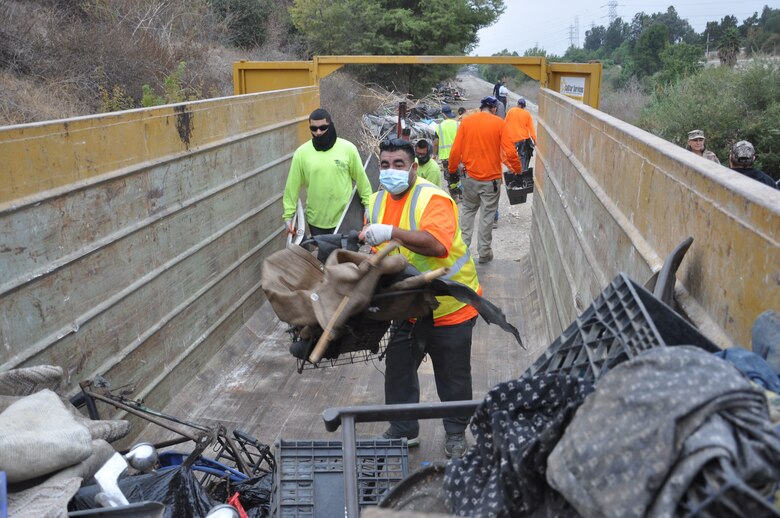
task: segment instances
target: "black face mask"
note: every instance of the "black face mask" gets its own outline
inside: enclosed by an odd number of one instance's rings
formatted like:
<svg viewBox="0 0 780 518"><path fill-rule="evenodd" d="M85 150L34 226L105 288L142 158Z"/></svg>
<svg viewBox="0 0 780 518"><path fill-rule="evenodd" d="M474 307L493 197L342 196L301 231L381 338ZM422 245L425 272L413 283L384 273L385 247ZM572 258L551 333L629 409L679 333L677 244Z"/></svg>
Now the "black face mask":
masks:
<svg viewBox="0 0 780 518"><path fill-rule="evenodd" d="M318 151L326 151L333 147L337 138L335 127L331 120L329 122L329 126L327 132L316 135L312 135L312 141L314 148Z"/></svg>
<svg viewBox="0 0 780 518"><path fill-rule="evenodd" d="M416 155L416 157L419 164L420 165L424 165L431 159L431 155L430 152L429 152L422 156L418 155Z"/></svg>

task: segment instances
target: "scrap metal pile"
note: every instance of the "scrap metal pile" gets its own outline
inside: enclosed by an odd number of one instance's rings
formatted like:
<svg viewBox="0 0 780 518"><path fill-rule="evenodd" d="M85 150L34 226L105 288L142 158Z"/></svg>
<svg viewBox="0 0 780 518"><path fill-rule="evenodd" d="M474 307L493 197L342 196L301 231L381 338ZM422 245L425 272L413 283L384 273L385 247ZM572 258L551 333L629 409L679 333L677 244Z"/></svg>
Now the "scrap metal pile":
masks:
<svg viewBox="0 0 780 518"><path fill-rule="evenodd" d="M394 92L388 91L378 86L374 85L368 88L368 93L379 107L373 114L364 114L362 120L362 133L360 141L360 148L374 150L378 149L379 142L389 137L401 136L405 129L409 134L408 138L413 141L424 138L432 142L435 136L435 123L442 118L441 111L442 104L462 102L466 100L463 96L461 90L451 86L446 87L442 86L442 92L435 88L433 93L420 99L414 100L409 93L404 95ZM457 96L453 97L452 91L457 92ZM443 91L451 92L445 95Z"/></svg>
<svg viewBox="0 0 780 518"><path fill-rule="evenodd" d="M0 372L0 475L0 485L9 484L0 488L0 504L7 504L9 516L131 516L139 518L193 516L242 516L260 518L269 515L275 463L270 447L239 430L228 431L223 425L205 426L153 410L126 396L127 390L112 392L103 378L81 383L82 392L70 400L57 393L62 385L63 372L60 367L46 365ZM125 420L100 420L96 402L105 403L176 433L180 437L159 444L139 443L126 451L118 451L110 444L128 435L129 423ZM91 419L83 415L75 405L85 406ZM184 450L163 449L185 443Z"/></svg>

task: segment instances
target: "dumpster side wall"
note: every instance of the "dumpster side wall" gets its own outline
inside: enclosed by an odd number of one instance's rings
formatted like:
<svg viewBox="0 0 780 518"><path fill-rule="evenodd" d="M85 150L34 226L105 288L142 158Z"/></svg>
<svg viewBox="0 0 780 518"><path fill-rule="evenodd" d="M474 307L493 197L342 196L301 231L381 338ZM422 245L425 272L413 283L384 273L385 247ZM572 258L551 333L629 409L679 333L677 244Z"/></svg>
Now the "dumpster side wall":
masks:
<svg viewBox="0 0 780 518"><path fill-rule="evenodd" d="M202 366L265 300L259 283L262 260L283 245L282 193L293 151L308 134L308 114L319 105L319 89L305 88L217 99L38 124L0 128L0 156L10 157L0 172L0 370L46 363L65 367L70 391L82 380L103 374L115 387L133 385L133 397L143 398L148 406L160 409L179 388L194 378Z"/></svg>
<svg viewBox="0 0 780 518"><path fill-rule="evenodd" d="M549 340L558 336L618 272L625 272L641 284L662 266L664 258L689 235L695 239L678 272L675 295L685 314L721 347L736 343L749 348L752 322L763 310L780 308L780 193L722 166L710 162L664 140L550 90L541 91L539 105L539 146L535 170L536 189L534 194L532 237L535 275L538 279Z"/></svg>

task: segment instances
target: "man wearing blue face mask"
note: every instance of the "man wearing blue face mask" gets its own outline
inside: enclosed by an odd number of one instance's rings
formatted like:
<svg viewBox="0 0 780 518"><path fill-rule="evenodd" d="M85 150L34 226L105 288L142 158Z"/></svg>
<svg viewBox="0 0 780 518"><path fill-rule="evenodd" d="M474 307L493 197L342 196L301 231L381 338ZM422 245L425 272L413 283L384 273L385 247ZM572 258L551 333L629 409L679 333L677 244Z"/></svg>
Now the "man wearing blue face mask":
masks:
<svg viewBox="0 0 780 518"><path fill-rule="evenodd" d="M369 204L369 223L360 234L362 240L381 249L388 240L395 239L401 243L399 250L418 271L425 272L442 267L450 268L449 278L481 293L475 265L461 236L457 205L446 192L418 176L413 145L406 140L394 139L380 144L380 182L383 189L371 196ZM478 310L451 297L436 297L439 304L433 314L433 328L425 330L425 350L421 350L415 334L416 324L408 321L393 323L391 339L386 352L385 399L387 404L419 403L420 390L417 370L426 353L431 357L438 394L441 401L471 400L472 394L470 355L473 328ZM445 453L448 457L463 455L466 451L465 430L468 419L443 419L446 434ZM387 438L406 437L409 446L419 445L419 423L415 421L391 421L390 427L383 436Z"/></svg>

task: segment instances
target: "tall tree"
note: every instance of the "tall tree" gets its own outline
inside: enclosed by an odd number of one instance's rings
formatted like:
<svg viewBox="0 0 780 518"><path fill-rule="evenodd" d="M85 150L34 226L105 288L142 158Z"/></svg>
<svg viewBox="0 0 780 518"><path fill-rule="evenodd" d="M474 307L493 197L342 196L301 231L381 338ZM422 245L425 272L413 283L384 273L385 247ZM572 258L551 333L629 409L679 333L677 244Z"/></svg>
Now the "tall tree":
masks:
<svg viewBox="0 0 780 518"><path fill-rule="evenodd" d="M309 54L326 54L456 55L467 53L478 43L477 31L495 22L505 8L503 0L295 0L290 12L294 24L307 43ZM422 93L443 76L452 72L452 67L431 67L394 66L391 71L374 67L363 67L358 72L365 78Z"/></svg>
<svg viewBox="0 0 780 518"><path fill-rule="evenodd" d="M665 25L656 22L643 31L638 40L634 49L633 57L637 72L641 76L651 75L661 69L661 53L668 44L668 31Z"/></svg>
<svg viewBox="0 0 780 518"><path fill-rule="evenodd" d="M740 48L740 40L738 30L735 28L729 28L724 33L719 41L718 50L718 56L722 66L735 67Z"/></svg>
<svg viewBox="0 0 780 518"><path fill-rule="evenodd" d="M656 13L651 16L651 23L660 23L666 26L670 43L679 43L683 41L688 37L696 33L690 25L687 20L680 18L675 8L671 5L665 13Z"/></svg>
<svg viewBox="0 0 780 518"><path fill-rule="evenodd" d="M602 26L596 26L585 32L585 40L583 46L584 49L591 51L595 51L601 48L604 44L607 30Z"/></svg>
<svg viewBox="0 0 780 518"><path fill-rule="evenodd" d="M611 52L620 47L628 37L630 32L630 26L620 18L616 18L608 27L605 35L604 42L605 49L607 52Z"/></svg>

